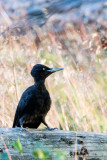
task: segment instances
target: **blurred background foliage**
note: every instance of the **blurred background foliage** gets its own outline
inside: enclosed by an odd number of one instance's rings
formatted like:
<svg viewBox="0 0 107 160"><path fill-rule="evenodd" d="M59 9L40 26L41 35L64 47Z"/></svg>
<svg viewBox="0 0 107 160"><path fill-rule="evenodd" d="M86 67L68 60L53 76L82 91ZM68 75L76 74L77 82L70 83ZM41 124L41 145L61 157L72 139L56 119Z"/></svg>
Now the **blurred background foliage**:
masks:
<svg viewBox="0 0 107 160"><path fill-rule="evenodd" d="M37 0L36 2L32 0L23 0L19 1L5 0L0 3L0 127L12 127L13 120L16 108L21 95L26 88L33 84L33 78L29 75L33 65L39 63L44 64L50 67L64 67L64 71L56 73L46 79L46 86L50 93L52 100L52 106L47 116L47 121L50 127L57 127L60 129L67 130L103 132L107 132L107 15L107 2L98 0L94 2L90 0L86 1L82 0L73 1L67 0L59 0L55 1ZM42 124L39 128L45 128Z"/></svg>

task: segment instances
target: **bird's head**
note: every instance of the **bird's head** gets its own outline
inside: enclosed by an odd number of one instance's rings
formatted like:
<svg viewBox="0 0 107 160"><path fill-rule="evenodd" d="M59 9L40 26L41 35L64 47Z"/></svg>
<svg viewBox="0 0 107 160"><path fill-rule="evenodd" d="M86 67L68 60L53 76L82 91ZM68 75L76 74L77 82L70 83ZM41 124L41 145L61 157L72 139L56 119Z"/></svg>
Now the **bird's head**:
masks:
<svg viewBox="0 0 107 160"><path fill-rule="evenodd" d="M31 73L32 77L34 78L36 82L41 80L45 80L48 76L57 71L63 70L63 68L50 68L44 65L38 64L37 64L32 68Z"/></svg>

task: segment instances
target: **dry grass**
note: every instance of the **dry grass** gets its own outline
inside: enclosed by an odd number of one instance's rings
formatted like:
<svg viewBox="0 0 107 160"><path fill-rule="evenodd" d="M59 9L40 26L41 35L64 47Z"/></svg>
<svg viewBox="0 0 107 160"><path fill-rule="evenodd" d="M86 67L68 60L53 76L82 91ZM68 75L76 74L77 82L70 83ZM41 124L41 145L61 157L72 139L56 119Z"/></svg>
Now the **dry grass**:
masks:
<svg viewBox="0 0 107 160"><path fill-rule="evenodd" d="M30 75L30 71L33 65L37 63L41 63L51 67L64 67L64 71L56 73L49 77L46 81L46 85L50 93L52 100L52 108L47 116L47 120L48 124L52 127L58 127L65 130L77 130L100 132L107 132L107 76L107 52L102 46L99 33L97 32L95 24L87 24L87 29L86 26L79 22L77 24L78 28L71 22L62 23L59 27L62 27L62 30L56 33L54 29L54 25L56 22L58 27L59 23L53 18L48 21L46 25L41 28L34 26L33 31L28 27L22 25L25 30L25 35L21 35L21 28L16 28L13 34L13 29L7 30L5 40L1 39L2 40L0 53L0 111L0 127L12 127L13 120L17 104L23 91L29 86L33 84L33 80ZM37 33L38 37L35 37Z"/></svg>

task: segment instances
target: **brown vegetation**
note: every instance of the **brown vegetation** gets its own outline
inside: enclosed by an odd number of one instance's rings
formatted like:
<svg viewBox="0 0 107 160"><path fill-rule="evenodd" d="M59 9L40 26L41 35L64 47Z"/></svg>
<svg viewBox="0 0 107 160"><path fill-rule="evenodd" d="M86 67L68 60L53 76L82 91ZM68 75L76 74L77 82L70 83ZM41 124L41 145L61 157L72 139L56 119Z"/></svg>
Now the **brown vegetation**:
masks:
<svg viewBox="0 0 107 160"><path fill-rule="evenodd" d="M63 20L62 21L63 17L57 15L53 15L42 28L32 24L32 30L28 23L24 21L20 22L21 26L11 27L8 29L3 28L5 32L0 36L0 104L0 127L12 127L13 120L15 111L19 100L22 93L27 87L33 84L33 80L30 75L30 71L33 65L37 63L41 63L51 67L64 67L64 71L60 73L53 75L47 79L46 84L51 96L52 100L52 107L47 117L48 124L52 127L58 127L65 130L79 130L101 132L107 132L107 47L105 41L102 42L102 38L98 29L98 23L96 26L96 22L87 22L85 23L81 20L75 22L71 19L72 20ZM100 26L107 26L104 22L101 21ZM101 28L105 34L102 36L106 35L106 29ZM8 18L6 23L9 21ZM62 30L57 30L59 28Z"/></svg>

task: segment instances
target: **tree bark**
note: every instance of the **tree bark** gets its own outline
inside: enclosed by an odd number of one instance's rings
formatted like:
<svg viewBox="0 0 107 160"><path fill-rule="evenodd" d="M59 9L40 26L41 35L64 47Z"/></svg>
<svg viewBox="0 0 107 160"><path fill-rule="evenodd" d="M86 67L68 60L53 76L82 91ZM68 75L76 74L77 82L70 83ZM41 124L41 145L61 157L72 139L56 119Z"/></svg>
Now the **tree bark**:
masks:
<svg viewBox="0 0 107 160"><path fill-rule="evenodd" d="M102 133L82 132L69 131L57 130L52 131L44 130L27 129L13 128L0 128L0 153L0 157L4 157L2 156L1 156L3 153L7 153L8 157L8 159L17 160L17 159L22 160L20 159L27 160L31 160L35 159L32 154L32 149L38 141L39 142L43 142L45 148L49 148L50 150L54 150L52 149L57 148L67 153L67 160L107 160L107 134ZM11 141L16 142L17 140L17 138L18 136L23 147L23 155L20 154L19 151L15 150L10 143Z"/></svg>

